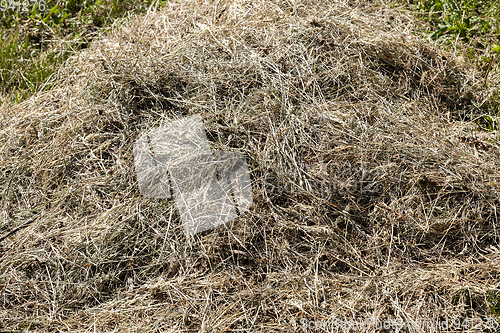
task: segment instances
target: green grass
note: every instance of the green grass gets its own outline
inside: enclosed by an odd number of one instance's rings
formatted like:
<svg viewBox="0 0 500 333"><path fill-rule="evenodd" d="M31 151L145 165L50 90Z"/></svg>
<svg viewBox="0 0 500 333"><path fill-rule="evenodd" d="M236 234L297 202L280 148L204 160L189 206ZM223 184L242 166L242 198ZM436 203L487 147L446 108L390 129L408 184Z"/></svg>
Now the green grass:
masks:
<svg viewBox="0 0 500 333"><path fill-rule="evenodd" d="M9 95L12 102L20 102L42 88L46 89L50 88L50 76L55 73L60 65L73 53L87 47L94 37L102 30L110 26L116 19L143 12L155 1L151 0L128 0L122 1L72 0L68 1L44 0L31 1L28 6L28 1L18 1L19 5L12 6L12 0L2 0L0 4L0 94ZM166 1L158 1L158 5L162 6Z"/></svg>
<svg viewBox="0 0 500 333"><path fill-rule="evenodd" d="M436 40L446 49L456 48L478 68L485 76L486 86L497 91L486 101L481 106L481 110L477 110L478 115L469 117L476 121L483 130L492 131L498 131L500 127L498 119L500 115L500 94L498 90L500 82L492 82L488 79L491 72L499 70L500 48L500 1L496 0L396 0L398 4L402 5L414 12L415 16L419 18L425 23L424 35Z"/></svg>
<svg viewBox="0 0 500 333"><path fill-rule="evenodd" d="M478 65L482 66L487 65L500 54L500 24L499 20L500 10L500 2L497 0L398 0L402 3L415 12L416 16L428 23L429 31L428 29L429 37L439 40L446 45L455 45L458 40L467 47L464 51L466 52L470 59L476 61Z"/></svg>
<svg viewBox="0 0 500 333"><path fill-rule="evenodd" d="M491 309L491 313L494 315L500 316L500 293L497 293L489 292L489 300Z"/></svg>

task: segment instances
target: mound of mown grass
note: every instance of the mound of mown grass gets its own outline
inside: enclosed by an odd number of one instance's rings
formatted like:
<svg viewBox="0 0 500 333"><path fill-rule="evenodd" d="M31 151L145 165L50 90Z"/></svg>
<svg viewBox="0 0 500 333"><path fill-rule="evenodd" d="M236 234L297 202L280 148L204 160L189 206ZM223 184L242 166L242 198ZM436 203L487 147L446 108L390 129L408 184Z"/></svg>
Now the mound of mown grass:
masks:
<svg viewBox="0 0 500 333"><path fill-rule="evenodd" d="M0 241L0 329L23 329L83 331L302 331L302 320L397 320L406 324L414 320L440 321L498 316L498 296L500 289L499 207L500 203L500 155L496 132L476 132L469 115L480 113L493 88L484 86L484 75L455 56L412 34L412 18L382 7L355 7L331 1L181 1L170 1L162 12L152 13L121 26L68 62L53 88L17 105L2 105L0 123L1 171L0 232L6 236ZM254 204L247 214L222 227L185 238L174 201L141 197L133 167L133 143L143 131L165 122L195 114L202 115L213 149L245 152L254 187ZM419 332L415 324L405 331ZM374 327L358 330L373 333Z"/></svg>

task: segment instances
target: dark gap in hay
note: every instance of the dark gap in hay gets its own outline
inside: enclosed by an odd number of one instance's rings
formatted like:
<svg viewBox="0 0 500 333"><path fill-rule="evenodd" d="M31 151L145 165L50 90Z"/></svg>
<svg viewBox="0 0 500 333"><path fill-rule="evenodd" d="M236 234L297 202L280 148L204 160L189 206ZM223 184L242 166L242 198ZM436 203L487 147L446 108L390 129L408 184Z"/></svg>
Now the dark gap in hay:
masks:
<svg viewBox="0 0 500 333"><path fill-rule="evenodd" d="M254 257L249 253L247 253L246 249L236 244L235 245L225 249L219 253L220 258L231 266L236 268L236 267L244 269L245 274L250 276L251 272L261 268L261 264L256 261Z"/></svg>
<svg viewBox="0 0 500 333"><path fill-rule="evenodd" d="M115 133L119 133L123 131L124 130L124 126L123 122L119 121L115 121L111 120L113 121L106 122L102 128L101 130L102 132Z"/></svg>
<svg viewBox="0 0 500 333"><path fill-rule="evenodd" d="M185 115L187 110L182 104L175 102L176 99L183 98L193 94L191 85L182 76L172 72L163 72L157 73L158 66L153 66L154 72L150 81L141 79L134 71L134 69L124 69L122 75L113 75L113 86L108 88L112 94L118 95L118 102L127 110L131 110L135 113L148 112L152 109L169 110L179 115Z"/></svg>
<svg viewBox="0 0 500 333"><path fill-rule="evenodd" d="M454 306L461 307L465 310L464 312L464 316L465 317L461 318L464 323L466 318L475 313L479 313L485 316L490 314L484 310L488 308L488 307L484 298L469 289L460 289L453 297L451 302Z"/></svg>

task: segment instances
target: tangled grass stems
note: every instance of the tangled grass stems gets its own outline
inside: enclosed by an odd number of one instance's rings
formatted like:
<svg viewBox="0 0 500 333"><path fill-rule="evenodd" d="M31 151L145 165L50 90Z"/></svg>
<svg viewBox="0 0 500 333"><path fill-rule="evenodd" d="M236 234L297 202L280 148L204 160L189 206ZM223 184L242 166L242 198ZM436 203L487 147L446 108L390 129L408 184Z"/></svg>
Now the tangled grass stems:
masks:
<svg viewBox="0 0 500 333"><path fill-rule="evenodd" d="M491 294L499 293L499 241L497 208L500 201L500 158L495 132L479 132L467 116L479 111L493 88L484 89L484 77L463 60L412 34L412 18L394 9L326 1L209 1L205 3L190 0L169 2L161 12L150 12L115 29L60 68L58 84L20 104L1 106L0 146L2 235L42 210L49 212L0 243L1 329L132 331L299 331L301 320L376 318L380 320L400 320L486 317L491 315ZM185 238L174 202L140 197L133 168L132 144L142 132L161 123L195 114L202 115L212 147L218 150L237 150L246 153L254 188L254 204L247 214L222 227Z"/></svg>

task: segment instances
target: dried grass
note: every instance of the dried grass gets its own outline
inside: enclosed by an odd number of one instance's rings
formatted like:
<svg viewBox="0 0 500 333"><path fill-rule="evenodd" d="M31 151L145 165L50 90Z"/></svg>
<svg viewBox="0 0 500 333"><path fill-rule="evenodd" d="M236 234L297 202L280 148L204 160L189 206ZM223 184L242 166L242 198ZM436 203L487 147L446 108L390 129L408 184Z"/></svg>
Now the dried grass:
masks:
<svg viewBox="0 0 500 333"><path fill-rule="evenodd" d="M171 1L163 12L153 12L119 26L61 69L57 86L19 105L2 105L0 122L1 168L0 234L4 234L34 216L32 223L0 242L0 328L81 331L302 331L300 320L376 318L382 320L469 318L490 315L488 292L500 290L500 252L497 208L500 204L500 155L494 133L477 132L464 117L478 108L493 90L483 88L483 78L461 60L412 34L413 22L402 13L379 6L322 1L183 1ZM193 114L202 114L213 149L236 150L246 153L254 187L254 204L247 214L224 226L186 239L173 201L141 198L133 168L132 144L141 132L159 123Z"/></svg>

